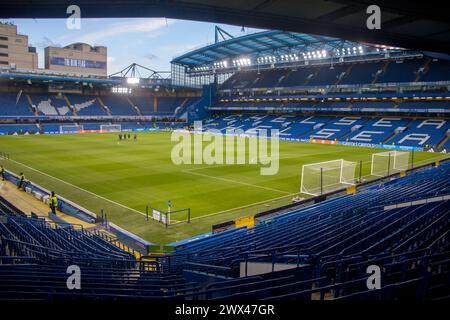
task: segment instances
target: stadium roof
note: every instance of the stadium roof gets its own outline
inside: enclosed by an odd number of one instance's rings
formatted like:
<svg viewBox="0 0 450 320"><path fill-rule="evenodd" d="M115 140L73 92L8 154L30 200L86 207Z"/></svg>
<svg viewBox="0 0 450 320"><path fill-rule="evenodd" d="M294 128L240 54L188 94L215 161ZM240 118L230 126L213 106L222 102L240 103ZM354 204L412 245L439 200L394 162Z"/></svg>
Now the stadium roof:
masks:
<svg viewBox="0 0 450 320"><path fill-rule="evenodd" d="M188 66L198 66L204 64L208 64L219 60L242 55L253 57L260 55L277 53L278 54L288 54L292 51L326 50L328 51L339 48L346 48L358 46L362 46L361 44L331 37L311 35L274 30L272 31L264 31L230 39L188 52L172 60L172 63Z"/></svg>
<svg viewBox="0 0 450 320"><path fill-rule="evenodd" d="M214 0L76 0L70 1L60 0L1 0L0 5L0 18L67 18L67 5L78 4L83 18L112 17L163 17L223 23L266 29L280 29L295 32L317 34L347 39L413 49L450 53L450 22L444 1L430 0L425 1L391 0L354 0L236 0L232 1ZM366 12L368 5L377 4L381 9L381 30L369 30L365 24L368 16Z"/></svg>

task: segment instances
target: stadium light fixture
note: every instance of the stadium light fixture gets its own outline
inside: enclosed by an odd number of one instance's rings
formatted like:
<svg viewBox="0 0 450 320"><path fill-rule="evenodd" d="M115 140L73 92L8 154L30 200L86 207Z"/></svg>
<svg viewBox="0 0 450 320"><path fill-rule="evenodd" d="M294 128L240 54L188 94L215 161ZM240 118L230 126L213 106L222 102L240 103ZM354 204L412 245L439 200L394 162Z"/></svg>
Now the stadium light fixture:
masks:
<svg viewBox="0 0 450 320"><path fill-rule="evenodd" d="M140 80L139 78L127 78L127 83L130 84L139 84Z"/></svg>
<svg viewBox="0 0 450 320"><path fill-rule="evenodd" d="M251 64L251 59L249 58L244 57L242 58L241 58L233 60L233 65L236 66L240 67L243 66L250 66Z"/></svg>

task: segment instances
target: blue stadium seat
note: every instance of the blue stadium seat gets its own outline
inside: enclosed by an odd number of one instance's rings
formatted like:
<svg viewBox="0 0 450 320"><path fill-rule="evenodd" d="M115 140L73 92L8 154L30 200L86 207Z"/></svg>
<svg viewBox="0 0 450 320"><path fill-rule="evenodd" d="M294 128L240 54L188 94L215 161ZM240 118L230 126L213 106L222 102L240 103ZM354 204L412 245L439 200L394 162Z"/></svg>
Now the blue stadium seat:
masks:
<svg viewBox="0 0 450 320"><path fill-rule="evenodd" d="M12 93L5 93L1 92L0 95L0 114L3 116L32 116L35 114L31 110L25 94L20 94L20 97L18 92ZM16 104L17 97L19 97L19 99Z"/></svg>

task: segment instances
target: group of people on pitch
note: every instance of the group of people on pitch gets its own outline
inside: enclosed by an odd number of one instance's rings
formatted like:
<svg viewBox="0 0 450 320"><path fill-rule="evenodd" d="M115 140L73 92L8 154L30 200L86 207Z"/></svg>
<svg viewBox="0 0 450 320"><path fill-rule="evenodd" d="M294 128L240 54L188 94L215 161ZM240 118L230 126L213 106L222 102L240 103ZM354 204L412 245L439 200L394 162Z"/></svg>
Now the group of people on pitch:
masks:
<svg viewBox="0 0 450 320"><path fill-rule="evenodd" d="M120 134L118 135L119 139L120 140L124 140L129 139L130 141L131 137L131 134L129 133L127 134L123 133L125 134ZM134 134L133 137L134 141L138 140L137 139L137 134Z"/></svg>
<svg viewBox="0 0 450 320"><path fill-rule="evenodd" d="M56 211L58 207L58 199L56 196L54 191L52 191L49 197L49 206L50 208L52 213L56 215L57 213ZM22 171L19 175L19 179L17 183L17 188L20 190L25 190L25 187L27 182L25 178L25 176L23 172ZM4 167L4 165L0 165L0 174L2 181L5 181L6 171Z"/></svg>

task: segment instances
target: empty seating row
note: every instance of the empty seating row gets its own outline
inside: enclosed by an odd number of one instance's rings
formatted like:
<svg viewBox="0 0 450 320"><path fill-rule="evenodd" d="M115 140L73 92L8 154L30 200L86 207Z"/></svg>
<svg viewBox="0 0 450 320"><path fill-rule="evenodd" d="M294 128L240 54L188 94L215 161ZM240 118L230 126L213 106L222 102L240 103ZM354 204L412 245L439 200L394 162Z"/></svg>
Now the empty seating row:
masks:
<svg viewBox="0 0 450 320"><path fill-rule="evenodd" d="M385 205L421 199L434 199L438 196L450 195L450 163L443 163L440 167L425 168L404 177L361 189L357 194L339 197L261 221L253 229L239 228L223 232L182 245L172 254L153 259L149 262L137 261L129 254L114 246L108 237L97 232L71 226L54 226L42 219L28 217L0 198L0 256L0 299L139 299L214 300L221 299L296 300L335 300L390 299L438 300L449 296L450 286L448 282L450 261L449 200L441 199L394 208ZM83 282L80 290L67 290L67 267L74 264L81 268ZM374 265L380 268L382 287L378 290L369 290L367 286L367 268Z"/></svg>
<svg viewBox="0 0 450 320"><path fill-rule="evenodd" d="M240 71L234 74L222 84L221 89L269 88L284 87L313 86L327 86L339 84L346 84L350 85L378 83L400 83L420 81L448 81L448 70L450 70L450 62L445 60L432 59L428 57L422 58L415 58L400 60L387 60L372 62L365 62L311 66L305 66L296 68L249 71Z"/></svg>
<svg viewBox="0 0 450 320"><path fill-rule="evenodd" d="M204 121L204 130L215 129L224 133L228 130L242 130L247 133L254 133L260 130L265 130L270 133L270 130L275 129L279 130L280 137L288 139L311 139L337 140L355 143L382 144L386 143L405 146L428 148L436 148L446 139L450 124L447 119L416 119L396 117L380 117L373 118L357 116L345 116L341 117L325 116L315 116L273 115L265 114L257 115L253 114L218 115Z"/></svg>

